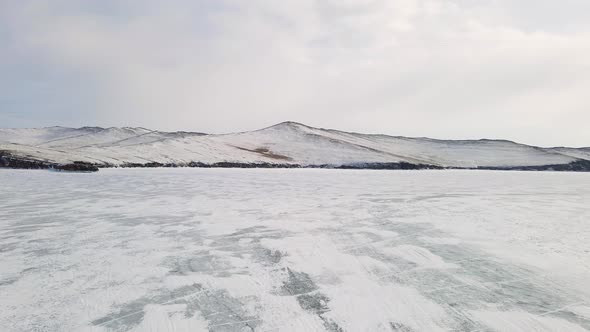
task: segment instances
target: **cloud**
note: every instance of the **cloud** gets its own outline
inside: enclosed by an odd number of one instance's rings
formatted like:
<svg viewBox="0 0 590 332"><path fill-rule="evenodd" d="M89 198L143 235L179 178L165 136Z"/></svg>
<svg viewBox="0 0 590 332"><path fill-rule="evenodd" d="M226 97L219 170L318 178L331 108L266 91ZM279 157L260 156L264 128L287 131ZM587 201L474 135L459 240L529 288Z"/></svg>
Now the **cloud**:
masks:
<svg viewBox="0 0 590 332"><path fill-rule="evenodd" d="M0 98L2 108L22 109L27 124L51 122L53 113L67 125L133 125L172 130L183 129L216 132L253 129L284 120L297 120L312 125L358 131L446 138L500 137L540 145L590 145L590 116L584 96L590 89L590 30L582 11L590 6L581 1L513 1L390 0L182 1L108 1L38 0L0 4L0 41L10 46L4 56L0 56L0 68L13 68L9 76L0 78L0 87L10 86ZM18 126L13 116L4 121ZM33 74L25 68L36 68Z"/></svg>

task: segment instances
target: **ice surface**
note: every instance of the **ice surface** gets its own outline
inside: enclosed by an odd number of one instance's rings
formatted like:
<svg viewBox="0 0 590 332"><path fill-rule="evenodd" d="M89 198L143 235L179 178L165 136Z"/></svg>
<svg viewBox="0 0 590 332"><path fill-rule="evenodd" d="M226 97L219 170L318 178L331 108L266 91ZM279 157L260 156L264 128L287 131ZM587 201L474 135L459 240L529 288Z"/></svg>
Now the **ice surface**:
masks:
<svg viewBox="0 0 590 332"><path fill-rule="evenodd" d="M464 331L584 331L590 328L590 173L535 173L479 171L375 171L232 169L105 169L91 175L20 170L0 170L1 197L0 202L0 331Z"/></svg>

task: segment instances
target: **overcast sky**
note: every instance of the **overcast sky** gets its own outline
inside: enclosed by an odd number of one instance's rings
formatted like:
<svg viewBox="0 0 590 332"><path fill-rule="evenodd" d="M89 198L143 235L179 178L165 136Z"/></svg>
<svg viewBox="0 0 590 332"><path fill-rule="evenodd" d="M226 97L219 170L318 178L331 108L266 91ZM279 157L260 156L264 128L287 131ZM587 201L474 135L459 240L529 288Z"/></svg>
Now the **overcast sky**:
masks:
<svg viewBox="0 0 590 332"><path fill-rule="evenodd" d="M164 130L189 130L218 133L256 129L286 120L302 122L308 125L371 133L442 138L503 138L536 145L590 146L590 1L586 0L174 0L170 1L153 0L0 0L0 127L81 126L141 126Z"/></svg>

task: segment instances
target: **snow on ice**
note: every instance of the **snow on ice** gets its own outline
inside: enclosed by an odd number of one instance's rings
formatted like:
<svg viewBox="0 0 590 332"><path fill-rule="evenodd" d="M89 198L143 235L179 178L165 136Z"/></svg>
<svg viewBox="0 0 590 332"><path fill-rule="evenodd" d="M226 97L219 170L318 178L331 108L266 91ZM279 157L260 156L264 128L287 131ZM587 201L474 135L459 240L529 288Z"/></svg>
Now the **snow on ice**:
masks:
<svg viewBox="0 0 590 332"><path fill-rule="evenodd" d="M220 169L106 169L92 175L1 169L0 230L0 331L429 331L587 331L590 327L590 174L475 171L387 171Z"/></svg>

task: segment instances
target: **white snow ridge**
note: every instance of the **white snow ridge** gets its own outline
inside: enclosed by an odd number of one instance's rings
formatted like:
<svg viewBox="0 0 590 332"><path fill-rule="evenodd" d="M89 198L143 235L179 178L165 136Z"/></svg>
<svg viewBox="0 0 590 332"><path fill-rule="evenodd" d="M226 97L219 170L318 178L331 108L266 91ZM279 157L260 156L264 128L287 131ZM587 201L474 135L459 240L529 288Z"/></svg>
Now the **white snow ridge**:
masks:
<svg viewBox="0 0 590 332"><path fill-rule="evenodd" d="M213 164L226 163L314 166L361 166L367 164L404 163L457 168L491 168L536 167L547 165L566 165L577 162L589 169L590 150L571 148L540 148L502 140L441 140L352 133L335 130L314 128L296 122L286 122L256 131L217 135L188 132L165 132L140 128L104 128L94 127L72 128L56 127L32 129L0 129L0 158L3 154L18 158L54 163L69 163L79 161L101 165L117 166L134 164L141 165L152 163L185 166L191 163Z"/></svg>

